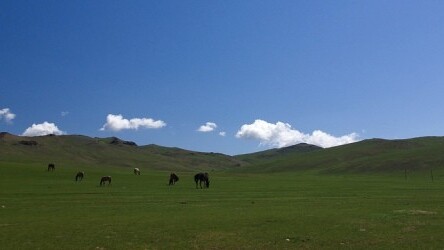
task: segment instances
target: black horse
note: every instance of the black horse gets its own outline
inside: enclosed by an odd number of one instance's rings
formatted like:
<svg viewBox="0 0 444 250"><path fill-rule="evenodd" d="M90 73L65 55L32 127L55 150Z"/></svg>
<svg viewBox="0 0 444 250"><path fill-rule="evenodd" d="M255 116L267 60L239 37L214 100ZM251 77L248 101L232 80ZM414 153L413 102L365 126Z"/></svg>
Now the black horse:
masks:
<svg viewBox="0 0 444 250"><path fill-rule="evenodd" d="M194 178L196 184L196 188L198 188L198 181L201 189L202 187L202 182L204 183L204 187L207 188L209 188L210 181L209 180L209 174L207 173L199 173L195 175Z"/></svg>
<svg viewBox="0 0 444 250"><path fill-rule="evenodd" d="M82 171L81 171L77 173L75 179L76 183L78 181L82 181L82 180L84 176L84 172Z"/></svg>
<svg viewBox="0 0 444 250"><path fill-rule="evenodd" d="M49 164L48 165L48 171L54 171L55 169L55 164L51 163Z"/></svg>
<svg viewBox="0 0 444 250"><path fill-rule="evenodd" d="M169 185L174 185L178 180L179 182L179 177L174 173L172 173L170 174Z"/></svg>
<svg viewBox="0 0 444 250"><path fill-rule="evenodd" d="M107 181L109 186L111 183L111 176L103 176L102 178L101 176L100 186L105 185L105 184Z"/></svg>

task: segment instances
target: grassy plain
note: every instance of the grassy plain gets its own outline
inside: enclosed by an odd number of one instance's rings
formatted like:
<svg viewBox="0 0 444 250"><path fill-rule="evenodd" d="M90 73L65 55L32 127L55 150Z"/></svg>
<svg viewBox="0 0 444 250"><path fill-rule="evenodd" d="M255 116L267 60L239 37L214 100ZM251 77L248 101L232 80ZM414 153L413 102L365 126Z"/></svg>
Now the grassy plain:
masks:
<svg viewBox="0 0 444 250"><path fill-rule="evenodd" d="M0 249L367 249L436 249L444 247L444 177L437 172L433 183L426 172L411 174L405 181L403 173L387 175L325 175L307 172L249 174L245 173L210 172L211 184L209 189L195 189L191 171L179 173L180 180L175 187L167 185L169 172L142 170L142 176L134 176L131 168L95 167L85 167L86 176L82 183L74 183L75 173L81 169L71 166L57 166L56 172L46 172L46 166L23 164L12 164L1 162L0 167ZM99 187L99 178L103 175L113 175L112 186Z"/></svg>

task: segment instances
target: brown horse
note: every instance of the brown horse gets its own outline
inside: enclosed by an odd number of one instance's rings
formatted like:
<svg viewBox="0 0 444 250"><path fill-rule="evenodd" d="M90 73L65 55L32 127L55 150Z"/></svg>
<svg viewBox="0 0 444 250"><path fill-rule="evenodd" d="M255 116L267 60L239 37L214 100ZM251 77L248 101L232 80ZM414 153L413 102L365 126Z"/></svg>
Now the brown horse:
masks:
<svg viewBox="0 0 444 250"><path fill-rule="evenodd" d="M204 187L207 188L209 188L210 181L209 180L209 174L207 173L199 173L195 175L194 178L196 185L196 190L198 187L198 181L201 189L202 189L202 182L204 183Z"/></svg>
<svg viewBox="0 0 444 250"><path fill-rule="evenodd" d="M174 173L172 173L170 174L169 185L174 185L178 180L179 182L179 177Z"/></svg>
<svg viewBox="0 0 444 250"><path fill-rule="evenodd" d="M48 168L47 171L54 171L55 169L55 165L53 163L49 163L51 164L48 164Z"/></svg>
<svg viewBox="0 0 444 250"><path fill-rule="evenodd" d="M84 172L83 171L79 171L76 175L75 179L76 183L78 181L82 181L84 176Z"/></svg>
<svg viewBox="0 0 444 250"><path fill-rule="evenodd" d="M136 175L140 175L140 171L139 168L134 168L134 174Z"/></svg>
<svg viewBox="0 0 444 250"><path fill-rule="evenodd" d="M102 178L101 176L100 186L105 185L105 184L107 181L109 186L111 183L111 176L103 176Z"/></svg>

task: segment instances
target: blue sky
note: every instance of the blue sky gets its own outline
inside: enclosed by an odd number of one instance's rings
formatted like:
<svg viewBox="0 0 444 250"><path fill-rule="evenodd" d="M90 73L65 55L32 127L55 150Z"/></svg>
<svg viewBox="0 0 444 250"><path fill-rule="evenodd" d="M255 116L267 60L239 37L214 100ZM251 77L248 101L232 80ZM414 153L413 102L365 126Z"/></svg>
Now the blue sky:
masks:
<svg viewBox="0 0 444 250"><path fill-rule="evenodd" d="M444 1L155 1L7 1L0 1L0 130L20 135L35 135L48 132L103 137L114 136L143 145L155 144L208 152L219 152L233 155L306 142L328 147L374 137L391 139L424 136L440 136L444 134L444 25Z"/></svg>

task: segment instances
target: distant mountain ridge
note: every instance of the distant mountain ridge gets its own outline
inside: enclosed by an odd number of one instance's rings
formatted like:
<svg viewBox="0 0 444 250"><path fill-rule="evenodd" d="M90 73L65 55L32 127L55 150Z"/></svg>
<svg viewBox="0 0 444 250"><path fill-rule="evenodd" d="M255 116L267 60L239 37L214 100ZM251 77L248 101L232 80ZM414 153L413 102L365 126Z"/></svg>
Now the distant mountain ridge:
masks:
<svg viewBox="0 0 444 250"><path fill-rule="evenodd" d="M313 171L321 173L368 173L402 171L400 170L418 171L434 169L444 169L444 137L423 137L400 140L372 139L325 149L313 145L302 143L287 147L262 151L254 153L232 156L210 152L197 152L174 147L165 147L152 144L143 146L139 146L134 142L122 140L116 137L96 138L80 135L64 135L56 136L52 135L33 137L18 136L3 132L0 135L0 163L16 162L21 163L34 163L45 164L53 162L74 166L87 164L93 166L135 167L169 171L205 171L222 170L252 172Z"/></svg>
<svg viewBox="0 0 444 250"><path fill-rule="evenodd" d="M324 149L321 147L305 143L300 143L298 144L281 148L267 150L249 154L237 155L236 158L240 160L245 161L251 164L260 163L266 161L275 161L282 158L287 157L291 155L298 155Z"/></svg>
<svg viewBox="0 0 444 250"><path fill-rule="evenodd" d="M370 139L335 147L315 150L303 153L294 153L264 161L252 161L255 163L250 167L245 171L271 172L294 171L315 171L321 173L382 173L412 171L431 171L432 169L439 170L444 172L444 137L419 137L417 138L398 140L374 139ZM257 159L262 156L259 152L254 159ZM242 156L238 156L243 160L250 161Z"/></svg>
<svg viewBox="0 0 444 250"><path fill-rule="evenodd" d="M184 171L199 170L206 171L240 167L247 164L225 154L196 152L178 148L172 148L153 145L139 146L134 142L122 140L116 137L102 138L94 138L81 135L51 135L31 137L13 135L2 131L0 134L0 162L39 162L43 164L50 162L56 162L67 165L77 165L81 164L122 167L134 167L172 171Z"/></svg>

